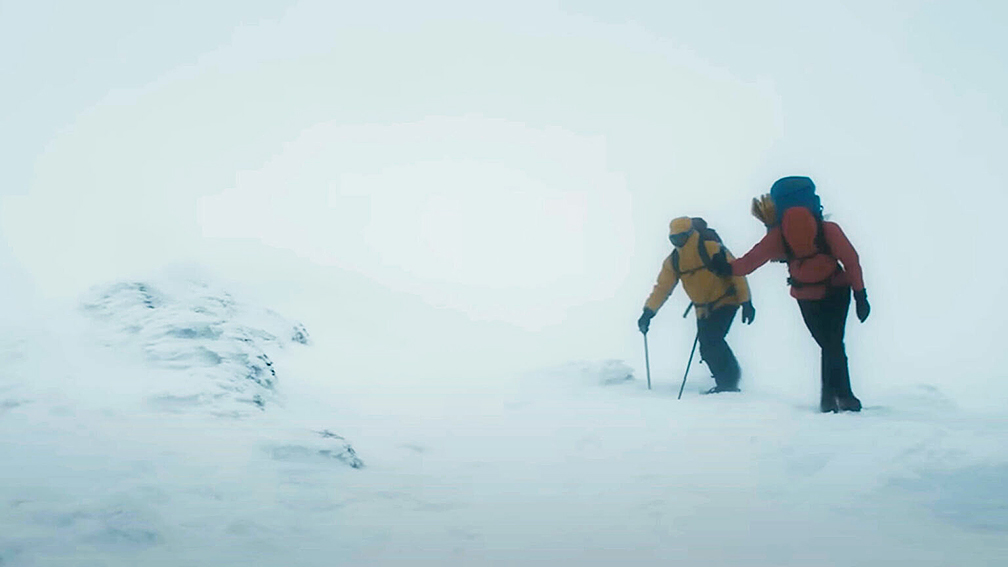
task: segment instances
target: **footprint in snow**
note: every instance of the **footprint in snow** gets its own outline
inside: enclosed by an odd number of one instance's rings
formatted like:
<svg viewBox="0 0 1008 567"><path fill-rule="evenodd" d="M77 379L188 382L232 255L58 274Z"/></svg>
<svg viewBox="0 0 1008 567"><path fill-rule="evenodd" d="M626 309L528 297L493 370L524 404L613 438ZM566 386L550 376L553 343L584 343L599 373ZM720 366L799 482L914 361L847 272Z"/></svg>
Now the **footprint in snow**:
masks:
<svg viewBox="0 0 1008 567"><path fill-rule="evenodd" d="M427 449L422 445L410 443L400 445L401 449L402 448L410 451L417 454L422 454L426 453Z"/></svg>

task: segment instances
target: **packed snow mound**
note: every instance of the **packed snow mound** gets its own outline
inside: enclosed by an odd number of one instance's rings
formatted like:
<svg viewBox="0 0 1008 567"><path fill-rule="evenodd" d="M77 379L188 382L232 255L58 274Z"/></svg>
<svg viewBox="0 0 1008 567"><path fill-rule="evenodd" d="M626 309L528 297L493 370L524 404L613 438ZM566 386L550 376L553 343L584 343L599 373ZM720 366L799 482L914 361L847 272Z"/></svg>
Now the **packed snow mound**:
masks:
<svg viewBox="0 0 1008 567"><path fill-rule="evenodd" d="M210 406L221 410L236 401L263 410L276 396L276 387L279 379L274 357L292 344L308 345L310 341L307 331L300 323L289 320L270 310L256 307L240 302L226 291L198 281L153 283L123 282L94 288L82 301L82 309L89 318L99 322L100 341L107 346L140 354L143 360L151 369L168 372L172 376L163 382L166 390L151 400L164 409L182 409L194 406Z"/></svg>

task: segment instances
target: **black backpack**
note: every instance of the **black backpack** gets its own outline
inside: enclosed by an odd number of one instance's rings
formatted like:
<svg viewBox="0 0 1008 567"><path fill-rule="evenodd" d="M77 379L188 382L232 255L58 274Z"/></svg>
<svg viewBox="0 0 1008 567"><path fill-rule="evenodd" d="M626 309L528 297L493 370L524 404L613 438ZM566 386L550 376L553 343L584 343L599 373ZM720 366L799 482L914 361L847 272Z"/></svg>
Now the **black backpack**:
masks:
<svg viewBox="0 0 1008 567"><path fill-rule="evenodd" d="M698 250L700 258L703 266L684 272L680 270L678 249L673 250L671 257L671 263L677 277L688 274L694 273L703 269L709 269L711 259L708 251L705 245L706 241L713 241L723 245L722 240L716 231L708 226L706 221L703 218L695 217L691 219L693 227L699 235Z"/></svg>

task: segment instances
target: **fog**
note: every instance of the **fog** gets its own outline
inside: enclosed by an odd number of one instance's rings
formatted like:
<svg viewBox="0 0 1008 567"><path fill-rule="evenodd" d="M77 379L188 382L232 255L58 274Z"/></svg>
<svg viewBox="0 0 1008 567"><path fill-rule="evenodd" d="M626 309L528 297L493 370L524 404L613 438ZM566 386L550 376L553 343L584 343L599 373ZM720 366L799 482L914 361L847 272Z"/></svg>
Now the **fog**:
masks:
<svg viewBox="0 0 1008 567"><path fill-rule="evenodd" d="M260 260L231 252L237 241L283 250L313 265L333 266L467 317L537 329L591 316L555 335L567 345L583 344L584 356L627 356L635 344L633 320L667 250L666 222L681 214L704 215L739 253L760 238L761 226L748 215L748 201L781 175L808 174L818 182L827 212L844 227L861 253L876 314L872 333L908 365L915 352L927 352L949 372L961 361L1004 362L1000 318L981 306L1004 290L1004 268L988 258L1005 202L1005 79L995 69L1006 48L995 28L1005 9L998 3L847 3L842 7L811 7L801 3L625 3L618 10L601 3L520 3L494 8L451 2L421 7L403 3L262 2L144 8L117 1L88 5L43 2L3 6L5 88L3 230L7 246L44 296L73 296L89 285L194 259L233 274ZM755 294L764 321L791 310L776 277L757 275Z"/></svg>
<svg viewBox="0 0 1008 567"><path fill-rule="evenodd" d="M855 389L868 404L921 384L938 387L963 408L1000 408L1006 396L1006 326L999 308L1008 273L997 257L1008 198L1008 76L1003 71L1008 45L1003 32L1008 6L996 1L811 3L802 1L622 2L506 2L182 1L164 5L120 1L62 2L0 2L0 296L9 321L43 310L71 308L85 290L110 281L202 273L305 323L316 336L333 381L345 392L380 377L415 393L437 382L431 398L450 397L452 383L487 387L514 380L518 372L581 360L623 360L644 377L643 346L635 322L669 248L667 225L677 215L704 216L738 256L761 238L765 228L749 214L749 202L785 174L812 176L830 219L839 223L860 253L873 314L865 325L849 319L848 346ZM744 367L743 387L815 399L818 358L785 284L784 268L771 264L750 277L758 319L751 328L737 324L729 339ZM652 376L663 388L677 387L696 330L680 288L654 321L650 335ZM376 397L342 402L363 407Z"/></svg>

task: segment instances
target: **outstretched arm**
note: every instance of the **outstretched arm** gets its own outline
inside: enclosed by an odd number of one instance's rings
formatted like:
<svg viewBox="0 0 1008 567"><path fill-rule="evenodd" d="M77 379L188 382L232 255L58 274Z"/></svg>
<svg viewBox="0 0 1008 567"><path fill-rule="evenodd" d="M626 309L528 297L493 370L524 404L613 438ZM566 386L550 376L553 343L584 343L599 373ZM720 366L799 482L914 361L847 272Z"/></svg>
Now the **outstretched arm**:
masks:
<svg viewBox="0 0 1008 567"><path fill-rule="evenodd" d="M739 277L748 275L771 260L785 257L782 238L778 227L768 232L751 250L741 257L731 262L732 275Z"/></svg>
<svg viewBox="0 0 1008 567"><path fill-rule="evenodd" d="M736 291L736 296L741 304L743 303L751 301L751 292L746 278L741 276L732 276L732 283ZM725 247L726 258L730 263L736 261L733 255Z"/></svg>

